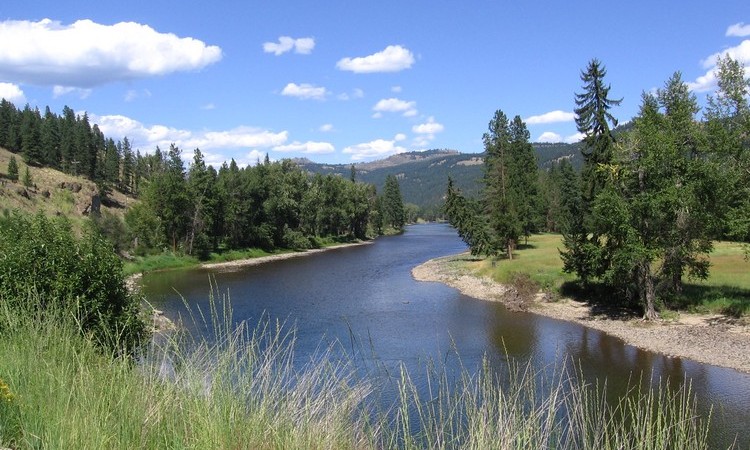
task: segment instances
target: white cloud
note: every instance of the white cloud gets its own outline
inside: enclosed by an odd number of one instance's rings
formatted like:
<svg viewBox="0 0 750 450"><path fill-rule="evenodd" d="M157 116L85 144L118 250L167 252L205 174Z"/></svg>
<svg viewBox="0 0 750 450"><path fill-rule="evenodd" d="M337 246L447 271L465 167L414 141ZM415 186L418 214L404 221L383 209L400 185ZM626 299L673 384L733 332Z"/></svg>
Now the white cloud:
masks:
<svg viewBox="0 0 750 450"><path fill-rule="evenodd" d="M382 117L382 113L387 112L402 113L403 116L410 117L417 115L416 102L414 101L406 101L396 98L390 98L388 99L382 99L376 103L372 110L376 113L372 116L376 118Z"/></svg>
<svg viewBox="0 0 750 450"><path fill-rule="evenodd" d="M342 93L337 96L338 99L343 101L347 101L353 99L363 98L364 96L364 92L361 88L356 88L352 90L351 94L349 93Z"/></svg>
<svg viewBox="0 0 750 450"><path fill-rule="evenodd" d="M328 92L325 87L318 87L310 84L304 83L298 85L294 83L288 83L281 92L281 95L299 98L300 99L305 99L324 100Z"/></svg>
<svg viewBox="0 0 750 450"><path fill-rule="evenodd" d="M556 143L563 142L561 135L553 132L548 131L542 133L536 140L536 142L547 143Z"/></svg>
<svg viewBox="0 0 750 450"><path fill-rule="evenodd" d="M102 25L86 19L67 26L47 18L37 22L8 20L0 23L0 78L16 82L40 85L88 88L112 82L164 75L181 71L197 70L219 61L222 57L221 49L193 38L182 38L170 33L159 33L149 26L131 22L122 22L112 25Z"/></svg>
<svg viewBox="0 0 750 450"><path fill-rule="evenodd" d="M530 116L524 120L528 125L543 124L563 122L569 122L575 120L575 114L572 112L567 112L559 110L555 110L540 115Z"/></svg>
<svg viewBox="0 0 750 450"><path fill-rule="evenodd" d="M97 123L104 134L115 139L126 137L132 142L134 147L149 151L158 146L163 149L168 148L170 144L174 143L184 151L191 151L196 148L203 150L217 149L256 148L269 148L282 145L288 140L288 131L277 132L244 126L222 131L201 131L197 132L170 127L163 125L145 125L138 121L122 115L111 115L97 116L89 113L91 123Z"/></svg>
<svg viewBox="0 0 750 450"><path fill-rule="evenodd" d="M382 51L368 56L351 58L347 57L339 60L336 66L339 70L351 71L355 73L397 72L411 67L415 60L413 54L407 49L398 45L392 45L387 47Z"/></svg>
<svg viewBox="0 0 750 450"><path fill-rule="evenodd" d="M203 110L212 110L216 109L216 105L213 103L208 103L201 106L202 111Z"/></svg>
<svg viewBox="0 0 750 450"><path fill-rule="evenodd" d="M334 130L334 126L332 124L328 123L326 124L324 124L319 127L319 131L324 132L330 132Z"/></svg>
<svg viewBox="0 0 750 450"><path fill-rule="evenodd" d="M564 140L565 143L569 143L570 144L578 142L582 140L585 136L585 134L578 132L574 134L566 137Z"/></svg>
<svg viewBox="0 0 750 450"><path fill-rule="evenodd" d="M424 148L430 145L430 144L435 138L435 134L444 131L444 126L436 121L432 116L428 118L427 122L413 126L412 131L417 135L413 141L411 146L418 148Z"/></svg>
<svg viewBox="0 0 750 450"><path fill-rule="evenodd" d="M277 56L292 50L296 53L301 54L310 54L315 46L315 41L313 37L299 38L295 39L288 36L281 36L278 43L270 42L263 43L263 50L267 53L273 53Z"/></svg>
<svg viewBox="0 0 750 450"><path fill-rule="evenodd" d="M408 137L403 133L398 133L394 138L394 140L398 142L401 141L405 140Z"/></svg>
<svg viewBox="0 0 750 450"><path fill-rule="evenodd" d="M253 166L259 163L265 159L267 153L257 150L253 150L247 154L244 160L236 161L239 167Z"/></svg>
<svg viewBox="0 0 750 450"><path fill-rule="evenodd" d="M745 24L742 22L729 26L726 32L726 36L739 37L743 37L750 36L750 24Z"/></svg>
<svg viewBox="0 0 750 450"><path fill-rule="evenodd" d="M435 122L434 117L429 117L426 123L415 125L411 128L413 132L419 134L427 135L431 136L444 130L444 126L442 124Z"/></svg>
<svg viewBox="0 0 750 450"><path fill-rule="evenodd" d="M347 147L343 149L343 153L352 155L351 159L355 161L378 157L384 157L408 151L403 147L396 145L397 139L395 138L392 140L377 139L366 143L362 143Z"/></svg>
<svg viewBox="0 0 750 450"><path fill-rule="evenodd" d="M17 106L26 103L26 99L24 94L21 88L14 84L10 83L0 82L0 98L3 98L10 102L15 104Z"/></svg>
<svg viewBox="0 0 750 450"><path fill-rule="evenodd" d="M402 87L400 86L392 86L391 88L391 92L398 93L402 92Z"/></svg>
<svg viewBox="0 0 750 450"><path fill-rule="evenodd" d="M58 98L62 96L74 93L80 97L78 98L84 99L88 98L93 91L90 89L86 89L74 87L56 85L53 88L53 98Z"/></svg>
<svg viewBox="0 0 750 450"><path fill-rule="evenodd" d="M711 55L702 61L703 67L709 70L703 75L697 77L695 81L687 83L689 89L694 92L706 92L715 89L717 85L716 70L716 65L719 57L728 56L737 61L744 66L747 74L750 64L750 39L742 41L738 46L729 48Z"/></svg>
<svg viewBox="0 0 750 450"><path fill-rule="evenodd" d="M286 152L299 152L307 154L327 154L335 152L335 149L333 145L327 142L314 142L310 141L303 143L295 141L290 144L282 145L273 147L273 151Z"/></svg>

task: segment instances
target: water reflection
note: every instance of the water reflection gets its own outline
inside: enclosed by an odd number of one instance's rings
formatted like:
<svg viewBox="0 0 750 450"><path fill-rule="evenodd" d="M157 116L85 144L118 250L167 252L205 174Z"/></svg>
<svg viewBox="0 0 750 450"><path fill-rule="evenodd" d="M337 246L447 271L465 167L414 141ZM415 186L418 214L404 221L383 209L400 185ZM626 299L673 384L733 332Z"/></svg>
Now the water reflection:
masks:
<svg viewBox="0 0 750 450"><path fill-rule="evenodd" d="M690 380L705 413L715 404L712 433L717 443L726 443L738 432L743 442L750 442L750 432L745 425L750 421L750 376L736 372L643 351L593 329L528 313L511 313L498 304L476 300L438 283L415 282L410 275L411 268L429 259L463 251L465 247L452 229L444 225L411 226L403 235L376 240L376 244L334 250L308 257L287 260L235 270L166 272L144 276L144 289L150 301L171 318L187 314L182 298L193 307L208 308L209 276L214 277L220 292L230 292L235 321L248 320L252 326L264 317L296 326L296 355L302 364L322 346L336 342L342 352L351 353L366 374L378 368L392 374L401 363L405 364L417 384L426 383L424 362L431 361L445 365L450 372L462 367L476 370L485 356L501 371L508 357L520 361L530 360L540 370L553 370L566 360L577 362L585 380L593 384L605 381L611 396L620 395L635 383L662 379L675 384Z"/></svg>

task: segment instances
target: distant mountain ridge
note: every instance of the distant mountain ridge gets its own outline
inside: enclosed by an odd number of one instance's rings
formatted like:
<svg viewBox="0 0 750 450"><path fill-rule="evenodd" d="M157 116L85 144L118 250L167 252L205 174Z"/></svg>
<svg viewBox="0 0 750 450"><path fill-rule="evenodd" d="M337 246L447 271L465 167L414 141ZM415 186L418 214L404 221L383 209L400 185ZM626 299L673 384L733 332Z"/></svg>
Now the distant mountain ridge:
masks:
<svg viewBox="0 0 750 450"><path fill-rule="evenodd" d="M448 176L452 177L456 186L467 196L475 196L480 190L482 185L483 169L483 154L473 153L464 153L451 149L433 149L428 151L400 153L381 160L353 164L357 180L373 184L381 191L387 175L391 174L397 177L405 203L412 203L424 209L434 209L442 205L447 186ZM578 144L554 143L534 143L539 168L547 169L564 159L569 159L574 166L579 169L583 162ZM302 169L315 174L335 174L347 177L351 175L352 164L337 164L315 163L305 158L293 159Z"/></svg>

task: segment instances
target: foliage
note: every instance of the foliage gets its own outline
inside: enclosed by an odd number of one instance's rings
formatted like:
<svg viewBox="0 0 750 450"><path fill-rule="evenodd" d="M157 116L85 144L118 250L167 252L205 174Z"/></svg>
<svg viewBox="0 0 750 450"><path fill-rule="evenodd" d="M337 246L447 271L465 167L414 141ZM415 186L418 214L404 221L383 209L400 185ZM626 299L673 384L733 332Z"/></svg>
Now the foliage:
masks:
<svg viewBox="0 0 750 450"><path fill-rule="evenodd" d="M8 165L7 172L8 178L12 181L17 181L19 176L19 168L15 156L11 155Z"/></svg>
<svg viewBox="0 0 750 450"><path fill-rule="evenodd" d="M452 178L449 179L445 211L452 225L456 227L464 241L470 246L472 254L494 256L504 252L509 259L513 259L513 252L522 236L528 237L531 233L538 231L541 221L540 207L542 199L538 192L538 180L537 165L533 148L528 141L530 136L526 126L518 115L510 123L503 111L497 110L489 124L489 130L483 137L485 148L485 161L484 187L480 202L475 202L465 199L454 186Z"/></svg>
<svg viewBox="0 0 750 450"><path fill-rule="evenodd" d="M138 346L144 336L145 326L140 316L140 299L127 291L122 273L122 264L112 250L111 244L92 231L86 231L81 239L77 239L66 221L58 219L47 219L41 214L31 217L16 212L0 219L0 279L0 298L4 303L17 306L18 302L32 295L39 301L33 307L38 310L72 315L82 333L89 334L102 346L117 351L131 352Z"/></svg>
<svg viewBox="0 0 750 450"><path fill-rule="evenodd" d="M24 173L22 179L22 183L26 188L32 187L33 183L33 181L28 165L25 168Z"/></svg>

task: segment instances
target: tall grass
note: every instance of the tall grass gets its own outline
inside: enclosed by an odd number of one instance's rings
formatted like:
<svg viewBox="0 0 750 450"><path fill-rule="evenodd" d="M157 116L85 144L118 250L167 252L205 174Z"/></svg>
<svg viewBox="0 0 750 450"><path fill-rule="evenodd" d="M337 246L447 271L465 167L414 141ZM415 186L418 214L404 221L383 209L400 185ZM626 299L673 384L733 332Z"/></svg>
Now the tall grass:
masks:
<svg viewBox="0 0 750 450"><path fill-rule="evenodd" d="M179 332L152 340L138 362L101 354L99 348L77 332L74 320L65 314L38 316L0 305L0 378L7 383L13 408L0 410L0 447L25 448L255 448L302 449L425 448L448 449L578 448L591 449L663 448L706 449L708 418L698 418L690 389L673 391L666 388L636 392L611 406L600 388L587 385L561 367L552 376L525 363L513 363L499 374L487 364L475 374L463 369L456 380L444 370L428 366L428 389L416 385L404 367L393 381L399 397L394 408L378 406L378 390L358 373L353 363L329 347L306 359L295 355L295 335L282 325L265 321L260 327L234 326L228 304L220 302L207 311L195 311L193 315L199 326L212 329L215 334L208 340Z"/></svg>

